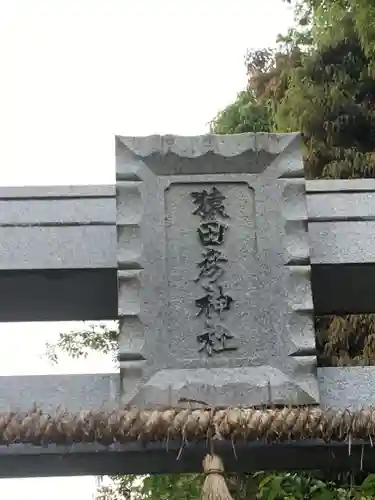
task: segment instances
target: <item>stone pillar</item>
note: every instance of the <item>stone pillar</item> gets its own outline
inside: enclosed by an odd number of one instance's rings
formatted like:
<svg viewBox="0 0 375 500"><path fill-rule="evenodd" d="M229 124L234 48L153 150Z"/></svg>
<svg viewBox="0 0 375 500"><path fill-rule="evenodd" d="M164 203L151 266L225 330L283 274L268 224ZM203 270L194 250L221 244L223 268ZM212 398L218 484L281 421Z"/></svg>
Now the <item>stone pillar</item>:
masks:
<svg viewBox="0 0 375 500"><path fill-rule="evenodd" d="M152 136L143 138L117 137L117 241L120 344L124 402L144 406L175 404L186 399L201 401L211 405L312 404L319 401L316 373L315 341L311 287L304 172L299 134L241 134L228 136L209 135L196 137Z"/></svg>

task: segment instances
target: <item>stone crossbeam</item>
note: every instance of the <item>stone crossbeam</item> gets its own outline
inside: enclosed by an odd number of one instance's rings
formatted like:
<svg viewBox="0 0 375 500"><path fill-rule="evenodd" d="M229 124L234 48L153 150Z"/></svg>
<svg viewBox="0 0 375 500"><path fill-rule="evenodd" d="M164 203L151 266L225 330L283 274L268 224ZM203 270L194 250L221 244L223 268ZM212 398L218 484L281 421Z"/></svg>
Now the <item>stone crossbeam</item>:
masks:
<svg viewBox="0 0 375 500"><path fill-rule="evenodd" d="M49 187L0 187L0 321L20 321L100 320L111 319L117 316L116 235L116 203L114 186L91 186Z"/></svg>
<svg viewBox="0 0 375 500"><path fill-rule="evenodd" d="M98 186L49 187L4 187L0 188L0 321L112 320L117 317L116 205L116 186ZM371 179L359 180L322 180L306 182L308 220L312 274L313 299L316 313L356 313L373 312L375 308L375 294L373 284L375 277L375 181Z"/></svg>
<svg viewBox="0 0 375 500"><path fill-rule="evenodd" d="M319 405L323 408L352 409L371 406L375 377L375 367L317 368L313 315L375 312L375 179L305 181L299 134L240 134L236 136L160 137L116 137L116 186L22 187L0 188L0 322L92 320L119 319L119 374L98 374L0 377L0 411L28 409L34 403L50 412L59 406L73 412L83 409L100 409L123 404L149 408L158 405L175 405L190 398L215 406L265 405ZM49 446L44 449L20 445L0 449L0 476L51 474L101 474L199 471L204 452L203 445L190 445L179 462L175 459L181 443L170 443L168 452L162 442L148 445L146 462L144 444L105 448L95 445ZM297 443L278 446L237 444L237 457L251 455L255 469L280 468L280 458L287 451L289 469L329 467L333 450L341 467L353 465L344 447ZM223 452L232 470L240 470L231 445ZM353 444L353 456L364 453Z"/></svg>
<svg viewBox="0 0 375 500"><path fill-rule="evenodd" d="M93 445L87 444L37 446L18 444L7 446L0 446L0 478L96 475L139 474L202 473L202 460L210 450L208 442L183 443L170 440L166 442L147 443L139 442L115 446ZM371 471L375 469L375 452L370 444L352 442L348 453L348 442L325 444L320 440L318 442L306 440L298 442L271 444L262 441L249 443L237 442L215 441L215 450L224 461L226 472L246 473L262 471L335 470L339 472L344 470L357 471L367 470Z"/></svg>
<svg viewBox="0 0 375 500"><path fill-rule="evenodd" d="M307 181L307 190L308 231L310 242L310 254L312 273L312 288L315 314L373 313L375 309L375 296L373 284L375 277L375 179L358 179L356 180L329 180Z"/></svg>

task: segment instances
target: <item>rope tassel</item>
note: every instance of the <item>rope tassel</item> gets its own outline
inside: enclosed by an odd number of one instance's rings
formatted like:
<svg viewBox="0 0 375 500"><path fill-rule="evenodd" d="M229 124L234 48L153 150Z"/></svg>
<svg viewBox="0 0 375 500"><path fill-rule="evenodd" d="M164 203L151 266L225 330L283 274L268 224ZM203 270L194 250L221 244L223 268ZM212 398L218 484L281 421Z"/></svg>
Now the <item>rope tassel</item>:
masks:
<svg viewBox="0 0 375 500"><path fill-rule="evenodd" d="M223 476L224 474L224 467L220 456L207 454L203 462L203 466L205 478L202 490L201 500L233 500Z"/></svg>

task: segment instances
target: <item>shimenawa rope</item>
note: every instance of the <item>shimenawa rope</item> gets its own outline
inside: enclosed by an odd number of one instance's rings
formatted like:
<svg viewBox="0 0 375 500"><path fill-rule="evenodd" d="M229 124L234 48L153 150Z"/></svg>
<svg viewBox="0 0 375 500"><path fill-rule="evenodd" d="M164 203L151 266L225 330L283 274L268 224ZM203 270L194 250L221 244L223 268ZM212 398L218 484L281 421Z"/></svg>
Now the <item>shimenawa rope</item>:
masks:
<svg viewBox="0 0 375 500"><path fill-rule="evenodd" d="M84 411L72 414L59 410L52 415L34 407L29 412L16 412L0 413L0 444L29 443L40 445L51 443L60 444L97 442L106 445L141 440L145 442L169 440L205 440L209 438L234 441L254 441L263 440L267 442L289 441L307 439L320 439L326 441L343 441L350 435L352 439L375 439L375 409L362 410L352 413L348 411L325 411L316 407L289 407L278 409L232 408L223 409L205 408L196 409L175 407L149 410L136 408L118 409L107 411Z"/></svg>
<svg viewBox="0 0 375 500"><path fill-rule="evenodd" d="M26 412L10 412L0 414L0 444L27 443L37 445L83 443L100 443L106 445L141 440L145 442L173 440L209 440L211 444L217 440L229 440L233 442L237 440L274 442L299 440L318 439L326 441L342 441L349 437L353 439L368 439L372 444L372 439L375 435L375 410L369 409L355 412L343 411L325 411L316 407L287 407L279 409L231 408L224 409L206 408L195 409L179 407L147 410L138 408L116 409L109 411L83 411L72 415L59 409L53 414L46 413L35 407ZM224 469L221 459L211 451L204 459L203 468L206 475L202 491L202 500L233 500L223 477Z"/></svg>

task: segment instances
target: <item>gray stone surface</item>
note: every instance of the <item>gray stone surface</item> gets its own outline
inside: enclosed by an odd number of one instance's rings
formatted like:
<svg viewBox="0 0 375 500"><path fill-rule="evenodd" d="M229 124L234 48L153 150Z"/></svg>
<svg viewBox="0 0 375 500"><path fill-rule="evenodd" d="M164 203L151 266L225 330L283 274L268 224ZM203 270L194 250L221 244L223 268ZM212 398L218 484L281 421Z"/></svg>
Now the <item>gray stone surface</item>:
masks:
<svg viewBox="0 0 375 500"><path fill-rule="evenodd" d="M0 188L0 293L3 298L0 304L0 320L5 321L17 321L114 318L117 307L117 286L114 278L117 271L117 258L124 270L137 269L138 277L143 244L140 237L140 222L143 206L138 190L141 185L138 176L130 170L120 175L127 177L124 187L118 186L118 212L123 222L118 234L119 240L118 253L116 257L116 186L61 186ZM307 203L309 219L309 236L313 261L312 276L315 309L319 313L372 312L375 296L372 284L375 278L373 234L374 196L374 179L359 180L307 181ZM289 183L285 198L294 199L284 210L288 219L284 241L286 253L295 262L304 262L310 250L307 239L297 236L304 233L305 220L298 220L299 213L303 213L304 197L293 194L293 189L300 189L298 183ZM252 170L243 153L232 157L232 170L237 165L240 171ZM259 172L265 166L265 157L250 150L249 155L259 160ZM250 141L259 145L264 138L250 135ZM169 206L179 189L175 188L168 195ZM228 157L210 156L225 163ZM298 314L295 319L303 323L303 314ZM196 158L203 158L207 169L207 154ZM248 199L255 195L248 190ZM193 168L203 167L193 162ZM247 217L250 229L252 219ZM350 291L345 285L351 283Z"/></svg>
<svg viewBox="0 0 375 500"><path fill-rule="evenodd" d="M115 186L109 185L85 185L83 186L75 185L69 186L28 186L8 187L0 186L0 200L15 199L33 200L40 199L87 198L113 198L115 195Z"/></svg>
<svg viewBox="0 0 375 500"><path fill-rule="evenodd" d="M319 192L307 196L307 207L309 218L309 223L316 222L359 221L375 220L375 191L373 192L335 192L320 194Z"/></svg>
<svg viewBox="0 0 375 500"><path fill-rule="evenodd" d="M0 288L3 298L0 307L0 319L7 321L16 319L22 321L40 320L93 319L113 317L117 307L115 281L112 277L116 272L118 258L124 268L138 268L141 251L139 218L143 208L137 190L140 185L136 175L128 171L126 175L129 182L123 196L118 197L118 209L124 223L119 234L119 254L116 258L116 215L115 186L63 186L0 188L0 225L1 241L0 264L2 276ZM375 183L373 179L307 181L307 203L309 219L309 236L313 261L312 274L315 308L320 313L372 312L375 299L372 284L375 278L373 234L374 198ZM291 251L292 257L303 262L309 251L308 240L296 237L295 231L303 230L305 222L296 220L288 225L288 237L284 239L287 252ZM289 207L289 217L296 218L302 207L297 201L304 198L297 196ZM240 171L253 168L242 164L247 159L233 156L231 161L238 162ZM106 283L113 283L106 292L98 293ZM80 269L80 274L74 275L72 269ZM262 143L257 135L253 142ZM78 302L76 297L86 297ZM350 291L345 285L351 283Z"/></svg>
<svg viewBox="0 0 375 500"><path fill-rule="evenodd" d="M360 191L365 192L375 192L375 179L336 179L334 180L310 180L306 182L306 190L308 194L313 193L318 193L349 192L356 192Z"/></svg>
<svg viewBox="0 0 375 500"><path fill-rule="evenodd" d="M213 406L225 406L229 404L245 406L249 404L260 405L268 402L274 404L315 404L319 398L316 381L316 375L314 370L310 371L311 365L308 361L306 367L299 374L295 373L292 378L279 369L267 365L236 368L209 368L160 370L140 387L132 402L140 406L148 405L151 400L154 404L161 405L176 404L180 401L194 397L197 401L201 401Z"/></svg>
<svg viewBox="0 0 375 500"><path fill-rule="evenodd" d="M344 221L340 222L309 223L309 236L311 243L311 264L371 264L375 262L375 221Z"/></svg>
<svg viewBox="0 0 375 500"><path fill-rule="evenodd" d="M354 179L352 180L331 180L307 181L307 190L308 230L311 249L312 283L315 310L316 314L370 313L374 311L375 295L373 283L375 278L375 245L375 179Z"/></svg>
<svg viewBox="0 0 375 500"><path fill-rule="evenodd" d="M44 199L0 200L0 227L9 226L23 226L28 227L44 225L113 225L116 217L116 205L114 196L111 198L90 198L84 197L80 198Z"/></svg>
<svg viewBox="0 0 375 500"><path fill-rule="evenodd" d="M116 211L115 188L110 186L69 186L67 187L34 187L0 188L0 270L13 271L43 269L99 269L116 267L116 230L115 225Z"/></svg>
<svg viewBox="0 0 375 500"><path fill-rule="evenodd" d="M116 226L86 225L75 225L73 226L14 227L0 227L0 270L68 269L102 268L115 267L116 259Z"/></svg>
<svg viewBox="0 0 375 500"><path fill-rule="evenodd" d="M371 265L375 260L375 183L373 179L356 180L310 181L308 185L307 206L309 223L308 227L311 250L311 264L316 265L322 265L339 264L343 265L358 264Z"/></svg>
<svg viewBox="0 0 375 500"><path fill-rule="evenodd" d="M74 412L83 410L112 408L119 403L120 380L118 374L70 374L68 375L36 375L14 376L0 376L0 412L11 411L28 411L34 404L48 412L53 412L59 408Z"/></svg>
<svg viewBox="0 0 375 500"><path fill-rule="evenodd" d="M269 391L289 403L293 394L296 403L317 402L318 396L314 356L310 352L315 348L307 230L307 218L300 138L297 134L243 134L232 136L117 138L117 208L119 313L121 320L120 355L127 360L122 362L124 401L148 405L165 401L166 394L174 400L181 396L196 399L210 399L224 404L269 403ZM191 193L206 190L211 191L214 186L225 196L224 205L229 218L218 217L220 222L227 225L223 244L214 248L222 250L227 260L223 265L225 273L220 279L223 295L233 298L232 306L218 318L213 312L212 331L234 335L228 344L236 350L213 353L210 357L198 341L198 335L207 332L204 315L196 316L200 309L194 301L205 296L205 290L196 281L203 249L197 231L201 222L200 217L193 214L195 207Z"/></svg>
<svg viewBox="0 0 375 500"><path fill-rule="evenodd" d="M0 227L3 232L1 239L3 243L0 259L3 269L14 269L21 265L20 269L42 268L46 267L71 269L75 267L94 268L99 266L116 269L116 253L114 236L116 216L115 186L52 186L48 187L30 187L0 188ZM371 222L375 214L375 182L371 179L307 181L307 199L310 239L314 264L362 262L373 262L372 225L362 223ZM120 247L124 251L123 260L134 260L135 245L138 221L142 208L140 200L135 204L137 181L133 180L132 187L126 187L126 196L118 196L119 212L126 223L121 234L122 241ZM306 240L300 240L294 251L302 252L302 257L308 252ZM83 244L82 235L78 226L96 226L86 233L88 240ZM361 252L347 250L353 239L361 248ZM14 250L19 247L22 256L12 263ZM301 207L291 203L292 209L297 213ZM239 169L244 169L241 163L246 162L240 154ZM298 223L294 222L292 241ZM75 228L60 230L61 225ZM108 224L111 228L95 227ZM260 143L260 137L254 136L256 140ZM3 241L9 238L9 244Z"/></svg>
<svg viewBox="0 0 375 500"><path fill-rule="evenodd" d="M115 186L47 186L43 187L0 187L0 297L0 321L45 321L114 319L117 315L116 205Z"/></svg>
<svg viewBox="0 0 375 500"><path fill-rule="evenodd" d="M375 408L375 366L357 366L355 367L326 367L318 369L319 388L321 397L321 406L325 408L358 410L364 408Z"/></svg>

